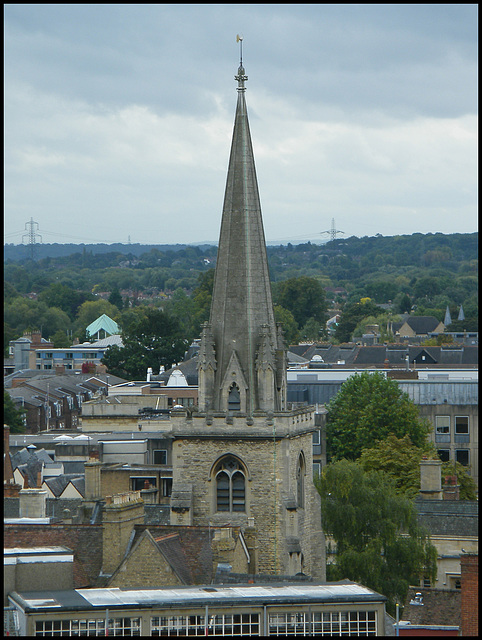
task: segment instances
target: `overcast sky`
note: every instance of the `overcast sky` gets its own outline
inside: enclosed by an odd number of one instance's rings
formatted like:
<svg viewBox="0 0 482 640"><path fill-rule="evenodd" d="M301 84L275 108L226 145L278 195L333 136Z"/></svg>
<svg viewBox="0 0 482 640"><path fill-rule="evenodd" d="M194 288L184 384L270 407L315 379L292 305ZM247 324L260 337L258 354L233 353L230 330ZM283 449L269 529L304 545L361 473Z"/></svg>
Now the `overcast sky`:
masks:
<svg viewBox="0 0 482 640"><path fill-rule="evenodd" d="M243 35L243 60L248 78L246 96L267 240L281 243L325 240L333 222L347 237L438 232L473 232L477 230L477 21L477 4L375 5L274 4L264 5L112 4L5 4L5 242L21 243L27 221L35 220L43 242L128 242L145 244L217 242L218 238L237 93L234 78L240 60L236 34Z"/></svg>

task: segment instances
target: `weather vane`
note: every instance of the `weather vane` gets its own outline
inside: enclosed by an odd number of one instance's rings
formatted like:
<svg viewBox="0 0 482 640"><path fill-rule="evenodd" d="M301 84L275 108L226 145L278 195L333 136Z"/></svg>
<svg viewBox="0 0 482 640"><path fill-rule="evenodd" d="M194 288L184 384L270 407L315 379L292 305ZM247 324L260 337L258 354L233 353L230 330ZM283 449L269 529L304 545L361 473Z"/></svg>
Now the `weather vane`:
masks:
<svg viewBox="0 0 482 640"><path fill-rule="evenodd" d="M242 67L242 48L243 36L238 34L236 37L236 42L238 43L239 41L240 45L240 64Z"/></svg>
<svg viewBox="0 0 482 640"><path fill-rule="evenodd" d="M234 79L238 81L238 86L237 91L245 91L244 83L249 79L245 74L245 71L242 62L242 45L243 37L238 34L236 37L236 41L240 43L240 64L238 70L238 75L236 75Z"/></svg>

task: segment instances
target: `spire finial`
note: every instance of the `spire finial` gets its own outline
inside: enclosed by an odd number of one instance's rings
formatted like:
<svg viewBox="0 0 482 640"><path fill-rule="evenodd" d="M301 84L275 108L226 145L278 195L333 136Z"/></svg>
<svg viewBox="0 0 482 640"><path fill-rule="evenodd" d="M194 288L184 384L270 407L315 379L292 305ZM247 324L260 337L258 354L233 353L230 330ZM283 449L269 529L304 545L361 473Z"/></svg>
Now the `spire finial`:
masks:
<svg viewBox="0 0 482 640"><path fill-rule="evenodd" d="M245 74L245 72L242 61L242 45L243 37L238 34L236 37L236 41L240 43L240 64L238 70L238 75L236 75L234 79L238 81L238 86L237 91L245 91L244 82L248 80L248 78Z"/></svg>

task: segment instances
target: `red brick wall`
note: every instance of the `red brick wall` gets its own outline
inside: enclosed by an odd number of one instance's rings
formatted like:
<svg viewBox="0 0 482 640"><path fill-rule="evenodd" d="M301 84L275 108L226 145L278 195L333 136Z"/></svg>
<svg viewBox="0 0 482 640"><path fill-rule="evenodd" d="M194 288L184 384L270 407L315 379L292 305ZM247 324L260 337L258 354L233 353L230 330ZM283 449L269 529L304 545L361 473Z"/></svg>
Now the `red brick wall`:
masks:
<svg viewBox="0 0 482 640"><path fill-rule="evenodd" d="M15 547L25 548L41 546L66 546L74 552L74 587L78 588L90 586L96 586L96 581L102 566L102 539L103 529L102 525L68 525L64 524L58 525L33 525L5 524L4 529L4 547L8 548Z"/></svg>
<svg viewBox="0 0 482 640"><path fill-rule="evenodd" d="M462 554L461 559L461 636L478 636L478 554Z"/></svg>

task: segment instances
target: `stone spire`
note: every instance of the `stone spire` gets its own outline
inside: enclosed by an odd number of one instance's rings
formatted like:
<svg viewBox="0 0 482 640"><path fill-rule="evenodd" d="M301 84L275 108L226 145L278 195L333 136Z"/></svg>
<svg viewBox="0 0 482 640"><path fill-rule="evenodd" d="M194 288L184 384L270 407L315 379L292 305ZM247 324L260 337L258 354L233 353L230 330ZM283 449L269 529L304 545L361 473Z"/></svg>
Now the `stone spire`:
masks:
<svg viewBox="0 0 482 640"><path fill-rule="evenodd" d="M251 416L254 410L277 411L285 409L286 383L284 343L274 318L264 233L256 173L245 96L247 78L241 58L236 77L238 97L227 177L209 325L204 328L201 349L202 357L199 364L199 407L201 411L239 411Z"/></svg>

